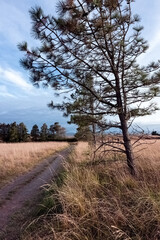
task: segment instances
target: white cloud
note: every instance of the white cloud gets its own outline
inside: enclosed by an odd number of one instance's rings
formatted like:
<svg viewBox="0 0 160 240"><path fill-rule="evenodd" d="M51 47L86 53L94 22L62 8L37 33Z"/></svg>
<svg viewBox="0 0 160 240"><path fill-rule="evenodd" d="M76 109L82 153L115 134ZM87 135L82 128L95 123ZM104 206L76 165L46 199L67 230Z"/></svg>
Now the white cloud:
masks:
<svg viewBox="0 0 160 240"><path fill-rule="evenodd" d="M151 115L146 116L137 118L135 121L135 123L139 124L148 125L146 124L150 125L155 124L160 124L160 120L159 122L160 117L160 113L158 110L157 112Z"/></svg>
<svg viewBox="0 0 160 240"><path fill-rule="evenodd" d="M0 88L0 96L7 98L18 98L16 96L8 92L7 88L5 87L7 86L1 85ZM2 113L1 112L1 114L2 114Z"/></svg>
<svg viewBox="0 0 160 240"><path fill-rule="evenodd" d="M27 83L27 80L20 71L15 70L10 67L4 67L0 66L0 96L3 101L3 103L6 107L6 103L8 106L7 108L12 105L16 108L16 106L20 106L20 105L29 107L33 106L37 107L38 106L43 106L47 108L47 104L54 98L54 91L50 88L36 88L28 81ZM62 101L61 97L59 97L59 101ZM2 101L1 103L1 111L2 109Z"/></svg>
<svg viewBox="0 0 160 240"><path fill-rule="evenodd" d="M2 80L0 80L3 84L7 82L8 82L12 83L14 87L18 87L26 91L31 91L33 88L33 86L25 81L25 79L23 78L21 73L10 68L4 69L1 67L0 68L0 79Z"/></svg>
<svg viewBox="0 0 160 240"><path fill-rule="evenodd" d="M42 101L49 102L53 99L54 95L54 90L50 88L52 87L47 88L43 88L41 87L37 89L37 88L33 86L31 82L28 80L27 82L27 77L23 75L23 73L12 68L8 66L2 67L0 64L0 95L11 97L15 96L18 99L24 101L28 101L32 103L32 104L36 102ZM61 96L60 98L59 96L60 101L62 100Z"/></svg>
<svg viewBox="0 0 160 240"><path fill-rule="evenodd" d="M160 47L160 25L158 25L159 27L158 29L154 31L153 35L149 42L149 48L146 53L140 56L139 58L139 62L143 64L144 63L148 63L152 61L157 61L160 57L159 51L157 51ZM160 18L159 21L160 23Z"/></svg>

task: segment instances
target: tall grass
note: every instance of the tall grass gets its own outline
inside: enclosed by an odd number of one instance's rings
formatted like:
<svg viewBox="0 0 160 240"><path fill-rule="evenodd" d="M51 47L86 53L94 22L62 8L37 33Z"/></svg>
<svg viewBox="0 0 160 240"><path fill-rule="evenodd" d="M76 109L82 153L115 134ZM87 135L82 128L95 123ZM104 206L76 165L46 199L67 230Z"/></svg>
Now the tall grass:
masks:
<svg viewBox="0 0 160 240"><path fill-rule="evenodd" d="M37 228L27 235L27 239L35 239L76 240L156 240L160 239L160 176L159 172L160 166L160 154L158 150L160 141L155 142L157 143L147 145L145 150L142 150L140 154L136 154L137 177L135 178L129 175L125 160L121 155L121 159L114 162L114 157L111 162L106 156L107 163L96 165L89 165L90 157L89 148L80 143L77 147L69 162L66 164L65 177L63 180L63 184L56 186L54 182L47 191L51 193L44 199L44 203L48 199L53 199L52 203L43 216L39 217L40 221L37 221L38 231Z"/></svg>
<svg viewBox="0 0 160 240"><path fill-rule="evenodd" d="M1 186L8 181L12 179L12 178L29 170L43 159L59 150L65 148L68 144L64 142L41 142L39 143L34 142L30 143L0 143L0 173L1 171L0 178L0 186Z"/></svg>

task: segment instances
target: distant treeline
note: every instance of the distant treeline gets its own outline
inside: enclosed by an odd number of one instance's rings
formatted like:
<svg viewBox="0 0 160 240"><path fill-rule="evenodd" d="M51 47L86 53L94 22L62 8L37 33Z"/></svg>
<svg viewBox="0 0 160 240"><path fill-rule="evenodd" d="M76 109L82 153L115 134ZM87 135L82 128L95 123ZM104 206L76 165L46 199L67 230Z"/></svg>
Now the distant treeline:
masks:
<svg viewBox="0 0 160 240"><path fill-rule="evenodd" d="M152 131L152 135L160 136L160 134L156 131Z"/></svg>
<svg viewBox="0 0 160 240"><path fill-rule="evenodd" d="M12 122L14 123L8 124L0 123L0 141L3 142L18 142L37 141L44 141L61 140L65 139L66 135L66 129L63 127L57 122L56 122L48 127L46 123L45 122L39 130L39 128L37 124L33 125L31 132L29 133L27 128L23 122L19 124L15 123L17 122Z"/></svg>

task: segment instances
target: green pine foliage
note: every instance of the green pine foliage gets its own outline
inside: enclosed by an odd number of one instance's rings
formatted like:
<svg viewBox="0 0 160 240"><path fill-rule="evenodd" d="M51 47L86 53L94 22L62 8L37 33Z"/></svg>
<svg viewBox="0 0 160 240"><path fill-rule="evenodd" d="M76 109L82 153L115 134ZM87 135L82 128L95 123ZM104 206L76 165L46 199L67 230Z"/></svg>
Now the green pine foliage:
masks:
<svg viewBox="0 0 160 240"><path fill-rule="evenodd" d="M108 129L117 128L122 131L123 139L121 146L117 150L121 150L126 153L128 167L132 175L135 175L133 148L128 130L133 121L136 117L148 115L157 110L157 106L150 101L159 94L160 70L160 61L152 63L146 66L140 66L137 62L137 58L148 50L148 45L141 35L143 28L139 23L140 19L137 15L133 15L132 8L133 0L127 0L113 1L105 0L101 1L75 0L70 1L66 0L59 2L58 9L59 17L45 15L41 8L36 7L30 10L30 14L32 21L32 32L34 37L39 40L41 45L31 50L26 43L19 44L19 49L25 52L25 56L21 61L21 65L27 70L29 70L33 83L37 85L42 82L45 86L49 85L56 90L63 90L71 92L71 98L61 105L52 105L66 112L67 103L71 101L73 105L77 102L72 101L72 96L76 93L77 89L85 89L88 96L92 96L96 102L93 116L100 116L104 118L103 127ZM113 121L107 121L107 116L112 117ZM90 86L88 79L92 79L92 86ZM77 109L82 106L78 104ZM86 115L90 115L89 111ZM78 101L80 101L81 95Z"/></svg>
<svg viewBox="0 0 160 240"><path fill-rule="evenodd" d="M38 141L48 141L61 140L66 139L66 132L65 128L61 126L58 122L56 122L48 128L47 124L45 123L41 126L41 130L39 130L39 128L37 124L34 124L29 135L28 130L25 124L22 121L19 125L15 122L14 122L10 124L0 123L0 141L5 142L19 142Z"/></svg>
<svg viewBox="0 0 160 240"><path fill-rule="evenodd" d="M33 125L31 132L31 136L33 141L37 141L40 140L40 134L39 129L37 124Z"/></svg>

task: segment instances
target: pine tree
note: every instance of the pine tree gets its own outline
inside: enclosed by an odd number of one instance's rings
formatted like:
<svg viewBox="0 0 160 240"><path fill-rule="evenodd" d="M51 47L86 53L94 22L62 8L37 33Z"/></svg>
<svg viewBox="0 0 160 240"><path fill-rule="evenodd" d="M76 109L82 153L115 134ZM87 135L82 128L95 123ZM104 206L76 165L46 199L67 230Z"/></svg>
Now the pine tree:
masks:
<svg viewBox="0 0 160 240"><path fill-rule="evenodd" d="M41 137L41 141L47 141L48 139L48 135L49 131L48 133L48 127L46 123L44 123L41 128L40 137Z"/></svg>
<svg viewBox="0 0 160 240"><path fill-rule="evenodd" d="M98 103L96 111L105 118L107 115L112 116L112 121L105 121L105 128L117 128L121 130L123 138L121 151L126 154L127 162L131 174L134 175L135 171L133 150L128 129L135 117L148 115L155 111L157 108L154 104L149 102L155 96L159 93L159 89L157 85L160 81L160 62L154 62L146 66L140 66L137 62L137 58L148 49L147 42L140 36L143 28L139 24L140 19L137 15L133 15L131 7L133 0L99 0L95 1L81 0L65 0L60 2L59 7L59 14L58 18L45 15L41 8L32 8L30 12L32 20L34 36L41 41L41 46L30 51L26 43L19 44L19 49L26 52L26 57L20 61L22 66L30 71L34 84L44 83L44 85L49 85L57 90L62 89L68 89L74 93L78 87L82 87L95 98ZM89 88L86 79L89 74L94 79L94 88Z"/></svg>
<svg viewBox="0 0 160 240"><path fill-rule="evenodd" d="M27 128L24 124L23 122L21 123L17 126L18 128L18 137L20 142L26 142L28 137L28 133L26 132L28 132Z"/></svg>
<svg viewBox="0 0 160 240"><path fill-rule="evenodd" d="M84 131L86 138L86 139L90 140L95 147L96 143L96 131L100 131L102 123L103 114L100 114L99 109L97 112L97 106L98 102L97 102L95 97L91 94L84 88L83 87L79 87L78 89L77 87L75 94L72 94L72 102L68 103L65 105L65 103L62 103L62 109L66 106L66 116L71 115L69 123L73 123L77 125L78 125L78 133L76 136L80 136L83 132ZM86 80L88 88L93 90L94 88L94 81L92 77L91 76L87 76ZM87 136L86 132L87 134L88 132L88 138ZM80 131L81 133L80 135L79 133Z"/></svg>
<svg viewBox="0 0 160 240"><path fill-rule="evenodd" d="M31 136L33 141L37 141L40 140L40 132L38 126L35 124L32 128L31 132Z"/></svg>
<svg viewBox="0 0 160 240"><path fill-rule="evenodd" d="M15 121L14 124L13 122L10 126L9 133L9 140L7 141L12 142L19 142L18 131L18 127Z"/></svg>
<svg viewBox="0 0 160 240"><path fill-rule="evenodd" d="M66 134L65 128L61 127L62 126L58 123L60 122L55 122L53 126L53 128L55 132L55 139L57 139L64 138Z"/></svg>
<svg viewBox="0 0 160 240"><path fill-rule="evenodd" d="M84 126L80 125L77 129L77 131L75 135L76 138L81 141L84 140L84 141L93 142L93 135L89 127L90 126Z"/></svg>
<svg viewBox="0 0 160 240"><path fill-rule="evenodd" d="M9 141L9 134L10 124L6 124L2 123L4 124L0 124L0 137L2 141L7 142Z"/></svg>
<svg viewBox="0 0 160 240"><path fill-rule="evenodd" d="M55 134L55 129L53 123L51 126L50 124L49 131L49 138L50 140L54 140Z"/></svg>

